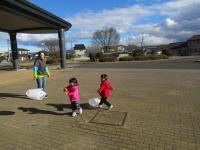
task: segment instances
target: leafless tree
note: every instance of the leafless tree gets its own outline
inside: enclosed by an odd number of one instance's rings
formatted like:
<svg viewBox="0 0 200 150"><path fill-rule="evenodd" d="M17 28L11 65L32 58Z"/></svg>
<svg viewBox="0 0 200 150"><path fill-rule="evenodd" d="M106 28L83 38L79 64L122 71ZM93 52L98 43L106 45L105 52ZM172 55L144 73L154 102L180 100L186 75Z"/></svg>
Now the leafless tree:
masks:
<svg viewBox="0 0 200 150"><path fill-rule="evenodd" d="M40 44L40 45L42 48L42 50L52 53L56 53L59 52L59 43L57 39L49 39L47 40L43 40Z"/></svg>
<svg viewBox="0 0 200 150"><path fill-rule="evenodd" d="M92 44L91 46L87 47L87 51L88 55L90 53L96 53L101 52L101 47L100 47L97 45Z"/></svg>
<svg viewBox="0 0 200 150"><path fill-rule="evenodd" d="M130 45L133 45L134 44L141 47L142 49L144 45L144 39L145 37L143 33L140 34L134 37L130 37L132 36L128 37L127 43Z"/></svg>
<svg viewBox="0 0 200 150"><path fill-rule="evenodd" d="M107 47L112 46L118 44L120 40L120 36L116 29L112 27L110 28L104 27L103 29L95 31L92 38L92 43L103 48L109 48Z"/></svg>

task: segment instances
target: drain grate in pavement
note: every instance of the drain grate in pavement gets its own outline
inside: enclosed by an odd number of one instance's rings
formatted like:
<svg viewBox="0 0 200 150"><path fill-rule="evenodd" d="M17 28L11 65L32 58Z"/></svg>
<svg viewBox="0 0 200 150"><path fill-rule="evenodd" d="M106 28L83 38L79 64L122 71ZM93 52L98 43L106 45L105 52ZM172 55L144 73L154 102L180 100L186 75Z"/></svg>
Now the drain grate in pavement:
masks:
<svg viewBox="0 0 200 150"><path fill-rule="evenodd" d="M119 126L123 126L126 119L127 113L127 112L111 111L98 111L96 115L92 118L90 122L93 123L101 124L110 125Z"/></svg>

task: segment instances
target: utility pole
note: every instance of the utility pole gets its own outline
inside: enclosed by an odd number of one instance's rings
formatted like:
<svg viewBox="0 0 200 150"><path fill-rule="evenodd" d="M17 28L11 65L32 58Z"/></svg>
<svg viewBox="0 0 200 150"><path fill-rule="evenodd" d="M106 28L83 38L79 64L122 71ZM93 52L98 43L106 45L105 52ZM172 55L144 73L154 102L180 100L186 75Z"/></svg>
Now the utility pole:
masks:
<svg viewBox="0 0 200 150"><path fill-rule="evenodd" d="M10 41L11 40L7 39L8 52L8 61L7 59L8 63L10 60Z"/></svg>
<svg viewBox="0 0 200 150"><path fill-rule="evenodd" d="M141 37L141 46L143 49L144 38L144 34L142 32Z"/></svg>

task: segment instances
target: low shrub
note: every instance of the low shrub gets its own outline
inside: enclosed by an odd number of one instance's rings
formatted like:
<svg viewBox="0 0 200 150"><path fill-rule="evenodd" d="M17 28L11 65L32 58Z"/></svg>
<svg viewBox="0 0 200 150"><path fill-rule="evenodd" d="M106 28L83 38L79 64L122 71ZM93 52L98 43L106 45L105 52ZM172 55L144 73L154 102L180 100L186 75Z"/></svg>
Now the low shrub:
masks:
<svg viewBox="0 0 200 150"><path fill-rule="evenodd" d="M70 59L74 58L74 55L72 54L66 54L66 59Z"/></svg>
<svg viewBox="0 0 200 150"><path fill-rule="evenodd" d="M146 60L146 57L144 56L137 56L133 58L138 61L142 61Z"/></svg>
<svg viewBox="0 0 200 150"><path fill-rule="evenodd" d="M132 55L133 57L144 56L144 51L142 50L136 50L134 51L133 51Z"/></svg>
<svg viewBox="0 0 200 150"><path fill-rule="evenodd" d="M153 56L149 56L151 60L158 60L163 58L159 55L151 55Z"/></svg>
<svg viewBox="0 0 200 150"><path fill-rule="evenodd" d="M104 57L102 58L101 59L100 57L99 62L112 62L116 61L116 59L112 57Z"/></svg>
<svg viewBox="0 0 200 150"><path fill-rule="evenodd" d="M95 62L96 60L96 54L94 53L90 53L89 56L91 62Z"/></svg>
<svg viewBox="0 0 200 150"><path fill-rule="evenodd" d="M59 59L55 57L49 57L46 62L48 64L58 64L59 63Z"/></svg>
<svg viewBox="0 0 200 150"><path fill-rule="evenodd" d="M134 57L134 60L140 61L149 60L154 60L167 59L170 57L166 55L153 55L151 56L140 56Z"/></svg>
<svg viewBox="0 0 200 150"><path fill-rule="evenodd" d="M100 59L103 58L103 53L101 52L96 53L96 57L95 55L96 59Z"/></svg>
<svg viewBox="0 0 200 150"><path fill-rule="evenodd" d="M151 60L155 60L164 59L168 59L170 57L166 55L153 55L155 56L150 56Z"/></svg>
<svg viewBox="0 0 200 150"><path fill-rule="evenodd" d="M131 56L126 56L125 57L121 57L120 56L119 61L133 61L135 59Z"/></svg>
<svg viewBox="0 0 200 150"><path fill-rule="evenodd" d="M162 57L162 59L168 59L170 57L167 55L161 55Z"/></svg>

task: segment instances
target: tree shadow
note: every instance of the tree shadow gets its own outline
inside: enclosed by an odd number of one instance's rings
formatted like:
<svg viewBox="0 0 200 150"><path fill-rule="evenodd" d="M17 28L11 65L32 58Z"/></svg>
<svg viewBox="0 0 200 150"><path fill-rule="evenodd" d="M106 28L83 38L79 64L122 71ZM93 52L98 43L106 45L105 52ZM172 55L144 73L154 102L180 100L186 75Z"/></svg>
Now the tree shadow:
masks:
<svg viewBox="0 0 200 150"><path fill-rule="evenodd" d="M30 99L26 97L28 96L24 95L23 95L15 93L0 93L0 99L13 98L26 99Z"/></svg>
<svg viewBox="0 0 200 150"><path fill-rule="evenodd" d="M59 113L51 111L45 110L40 109L31 107L29 108L22 107L18 107L18 109L24 111L22 112L27 112L29 114L42 114L57 115L71 115L71 112L63 113Z"/></svg>
<svg viewBox="0 0 200 150"><path fill-rule="evenodd" d="M50 103L46 104L46 105L55 107L57 110L58 111L63 111L65 109L71 109L71 104L61 104ZM81 104L80 104L83 110L84 109L95 109L92 107L87 103L83 103Z"/></svg>
<svg viewBox="0 0 200 150"><path fill-rule="evenodd" d="M0 116L7 115L14 115L15 113L16 112L8 111L0 111Z"/></svg>

